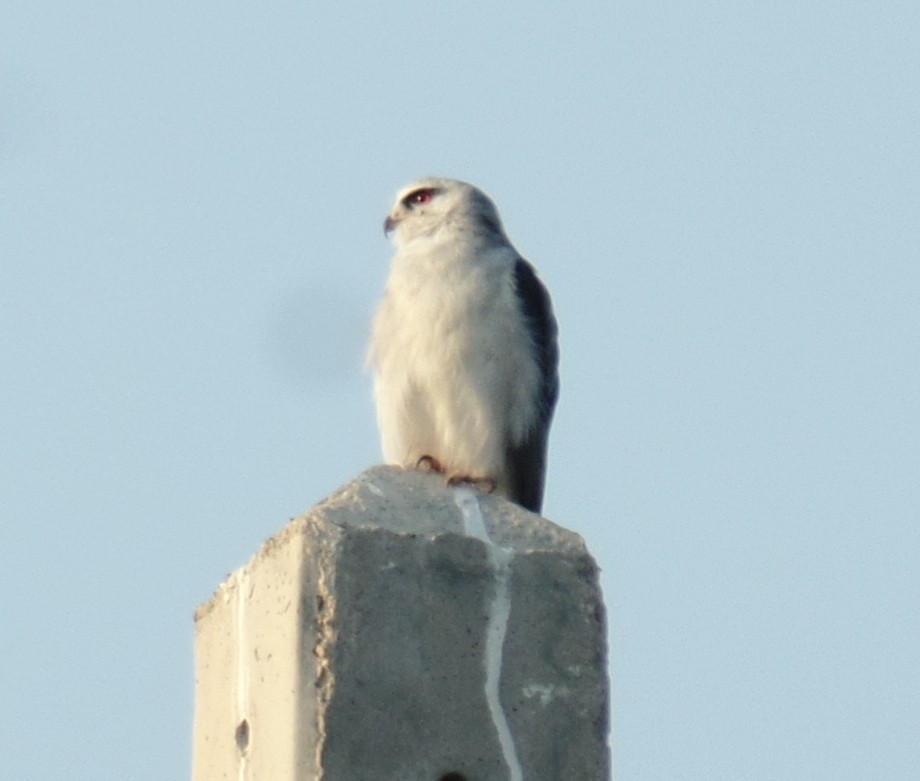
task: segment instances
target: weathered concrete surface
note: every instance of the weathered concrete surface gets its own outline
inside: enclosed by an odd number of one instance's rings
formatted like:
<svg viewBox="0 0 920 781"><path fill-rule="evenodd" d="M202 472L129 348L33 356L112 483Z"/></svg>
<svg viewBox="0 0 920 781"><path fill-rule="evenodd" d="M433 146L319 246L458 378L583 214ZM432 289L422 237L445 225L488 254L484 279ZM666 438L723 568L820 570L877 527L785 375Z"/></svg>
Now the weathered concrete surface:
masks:
<svg viewBox="0 0 920 781"><path fill-rule="evenodd" d="M609 777L604 613L594 564L580 537L499 498L477 494L473 510L463 510L456 489L446 487L441 477L380 466L367 472L271 538L247 565L233 574L196 613L196 700L193 775L195 781L229 778L311 781L438 781L453 772L470 781L599 781ZM470 537L470 514L480 512L487 538ZM501 712L496 714L487 701L490 684ZM498 649L499 657L487 660L487 646ZM504 623L501 601L511 604ZM486 668L495 666L492 685Z"/></svg>

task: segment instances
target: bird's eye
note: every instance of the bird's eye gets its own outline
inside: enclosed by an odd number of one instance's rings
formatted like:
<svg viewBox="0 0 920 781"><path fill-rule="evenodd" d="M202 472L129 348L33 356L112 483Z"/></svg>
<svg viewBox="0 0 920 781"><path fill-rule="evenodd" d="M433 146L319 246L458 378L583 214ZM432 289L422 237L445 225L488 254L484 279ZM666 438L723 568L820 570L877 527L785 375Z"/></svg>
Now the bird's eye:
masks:
<svg viewBox="0 0 920 781"><path fill-rule="evenodd" d="M430 188L425 188L414 191L404 198L403 203L409 207L428 203L432 200L435 190Z"/></svg>

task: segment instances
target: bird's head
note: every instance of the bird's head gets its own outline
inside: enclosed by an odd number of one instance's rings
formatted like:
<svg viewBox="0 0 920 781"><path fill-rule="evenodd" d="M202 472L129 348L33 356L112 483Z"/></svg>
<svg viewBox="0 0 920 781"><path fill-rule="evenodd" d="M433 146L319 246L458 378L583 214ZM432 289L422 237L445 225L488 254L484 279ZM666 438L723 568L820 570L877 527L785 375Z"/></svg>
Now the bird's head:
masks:
<svg viewBox="0 0 920 781"><path fill-rule="evenodd" d="M481 190L466 182L444 178L426 177L409 184L398 193L395 202L384 223L385 234L393 232L396 245L404 245L419 237L433 237L442 232L467 232L473 236L481 236L484 240L495 239L505 240L499 216L494 204Z"/></svg>

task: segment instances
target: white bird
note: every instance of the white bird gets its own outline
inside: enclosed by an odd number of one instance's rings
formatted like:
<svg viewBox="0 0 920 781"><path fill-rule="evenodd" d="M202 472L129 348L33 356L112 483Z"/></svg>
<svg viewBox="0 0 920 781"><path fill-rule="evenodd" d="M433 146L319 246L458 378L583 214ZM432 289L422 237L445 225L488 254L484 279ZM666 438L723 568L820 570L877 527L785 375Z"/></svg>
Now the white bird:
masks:
<svg viewBox="0 0 920 781"><path fill-rule="evenodd" d="M388 463L443 472L451 483L470 482L496 492L537 513L542 508L548 432L558 394L557 328L548 294L529 263L521 257L507 239L494 204L482 191L465 182L441 178L422 178L401 190L383 226L386 233L392 232L396 249L383 298L375 316L369 356L374 375L375 400L384 456Z"/></svg>

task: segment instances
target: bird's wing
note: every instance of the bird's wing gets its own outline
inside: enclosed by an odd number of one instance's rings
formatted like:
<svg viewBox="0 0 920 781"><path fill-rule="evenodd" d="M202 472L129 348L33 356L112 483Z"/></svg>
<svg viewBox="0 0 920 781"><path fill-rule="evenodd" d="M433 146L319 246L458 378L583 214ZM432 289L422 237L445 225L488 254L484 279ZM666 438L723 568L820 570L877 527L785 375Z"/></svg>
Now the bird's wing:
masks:
<svg viewBox="0 0 920 781"><path fill-rule="evenodd" d="M514 270L514 285L519 307L532 340L532 347L539 370L540 384L537 393L538 413L531 428L520 442L509 442L505 452L511 496L524 507L539 513L542 506L546 466L546 456L548 433L559 389L557 327L547 290L538 278L532 266L522 258L517 258Z"/></svg>

